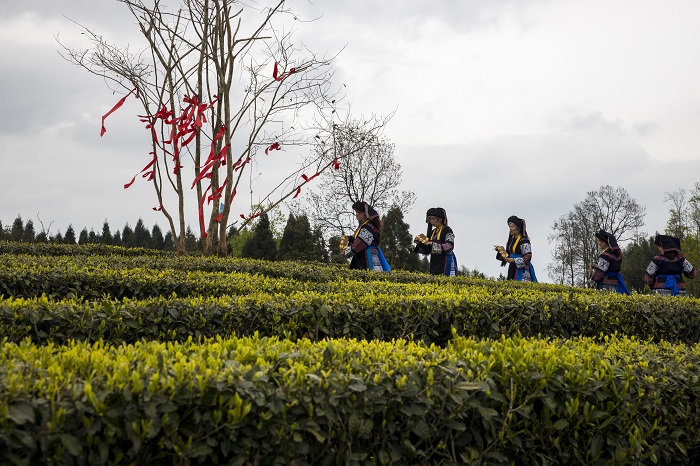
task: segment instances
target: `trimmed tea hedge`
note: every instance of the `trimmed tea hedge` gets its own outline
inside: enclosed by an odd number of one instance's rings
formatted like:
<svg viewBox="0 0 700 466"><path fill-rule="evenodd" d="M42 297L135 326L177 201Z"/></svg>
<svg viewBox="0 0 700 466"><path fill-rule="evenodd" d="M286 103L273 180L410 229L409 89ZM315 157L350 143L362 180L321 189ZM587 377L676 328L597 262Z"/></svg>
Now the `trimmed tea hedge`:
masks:
<svg viewBox="0 0 700 466"><path fill-rule="evenodd" d="M214 297L125 299L121 300L104 299L88 301L80 299L51 300L46 297L27 299L0 299L0 336L14 342L29 338L38 345L49 341L59 344L71 339L94 341L131 342L141 339L165 341L185 341L188 337L243 336L258 332L263 335L319 340L325 338L390 339L407 338L444 346L451 337L451 328L460 335L492 338L517 335L568 338L578 336L598 337L602 334L622 334L647 340L689 343L700 343L700 304L698 300L648 296L624 296L606 293L550 293L535 289L498 293L498 283L491 287L461 287L447 284L438 288L414 284L396 284L376 287L366 282L341 282L323 285L325 291L294 291L304 287L297 282L259 277L231 277L242 282L236 288L247 292L243 295ZM286 290L278 293L257 291L267 289Z"/></svg>
<svg viewBox="0 0 700 466"><path fill-rule="evenodd" d="M347 340L293 341L257 337L181 343L140 342L133 345L71 343L65 346L3 343L0 351L0 463L5 464L216 464L367 464L420 465L451 464L696 464L700 457L700 347L647 343L632 339L607 338L603 343L581 338L569 340L512 339L484 340L457 338L446 349L398 340L390 343Z"/></svg>

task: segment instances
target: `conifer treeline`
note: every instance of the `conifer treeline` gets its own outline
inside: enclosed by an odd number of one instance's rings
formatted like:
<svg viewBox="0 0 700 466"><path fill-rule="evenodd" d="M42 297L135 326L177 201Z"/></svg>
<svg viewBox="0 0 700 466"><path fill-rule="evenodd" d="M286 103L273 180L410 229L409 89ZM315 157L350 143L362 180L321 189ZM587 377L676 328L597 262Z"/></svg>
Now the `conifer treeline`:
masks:
<svg viewBox="0 0 700 466"><path fill-rule="evenodd" d="M346 259L338 254L339 237L334 237L326 241L320 228L312 228L308 218L305 214L289 214L286 224L280 237L276 238L267 214L262 214L252 230L243 230L234 236L232 228L229 234L229 254L235 257L251 258L269 260L297 260L346 263ZM172 235L169 231L164 234L157 224L149 230L139 218L133 229L128 223L120 230L113 231L106 219L100 232L96 232L92 229L83 228L77 236L72 224L62 233L50 234L45 231L37 232L32 220L25 221L18 215L11 226L4 226L0 220L0 240L65 244L100 244L172 251L174 247ZM393 269L417 271L428 271L428 263L426 258L421 258L413 252L413 242L408 223L403 222L403 214L398 207L393 207L382 219L383 225L381 246ZM188 226L186 232L186 241L187 251L191 253L201 253L201 241Z"/></svg>

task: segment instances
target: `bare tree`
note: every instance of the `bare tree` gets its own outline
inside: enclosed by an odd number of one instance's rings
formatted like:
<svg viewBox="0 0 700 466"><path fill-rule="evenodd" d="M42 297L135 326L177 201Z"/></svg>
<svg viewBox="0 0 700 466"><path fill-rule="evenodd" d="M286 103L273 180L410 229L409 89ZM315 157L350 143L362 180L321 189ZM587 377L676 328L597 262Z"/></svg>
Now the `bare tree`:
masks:
<svg viewBox="0 0 700 466"><path fill-rule="evenodd" d="M669 216L666 227L665 232L670 235L677 237L683 240L686 236L690 229L689 220L690 213L689 209L690 207L687 190L680 187L677 191L669 192L665 192L664 202L670 202Z"/></svg>
<svg viewBox="0 0 700 466"><path fill-rule="evenodd" d="M126 94L103 119L115 111L131 93L138 98L144 112L140 119L151 133L150 162L138 173L152 183L158 202L156 208L167 218L178 253L186 254L186 192L195 188L200 228L205 253L225 255L227 250L227 230L240 231L252 220L300 192L301 187L339 161L370 144L371 140L352 148L345 147L311 157L307 156L316 141L333 141L349 116L349 108L339 107L343 97L333 86L332 58L318 57L300 44L294 45L291 32L286 32L275 22L296 19L286 7L286 0L269 0L266 5L242 3L235 0L183 0L175 9L166 9L164 1L155 0L147 5L141 0L117 0L125 5L136 20L146 45L142 51L133 53L129 46L121 47L110 44L99 34L79 25L92 46L85 50L74 50L64 46L62 55L70 62L106 80L116 92ZM278 151L294 151L297 155L289 170L272 180L253 172L264 164L262 158L273 156ZM240 219L232 214L231 206L239 190L248 188L252 197ZM361 130L376 138L388 120L372 117L365 121ZM264 184L268 194L254 199L252 185ZM191 161L191 170L185 171L187 158Z"/></svg>
<svg viewBox="0 0 700 466"><path fill-rule="evenodd" d="M606 185L595 191L590 191L582 202L575 204L573 210L558 219L552 227L553 233L548 236L549 241L553 243L552 262L548 268L549 277L560 283L567 283L573 286L588 284L587 275L588 266L598 255L597 241L594 236L596 232L602 229L613 234L620 243L639 237L643 226L646 209L631 198L624 188L613 188Z"/></svg>
<svg viewBox="0 0 700 466"><path fill-rule="evenodd" d="M343 126L343 134L335 139L334 151L341 151L349 147L364 146L340 164L336 165L337 169L323 173L319 181L307 198L310 214L316 226L327 235L340 234L354 227L356 221L349 206L356 201L366 201L381 213L386 214L392 206L397 206L405 215L415 200L415 193L398 189L402 178L402 171L394 156L395 145L386 139L365 131L361 123L353 122ZM328 151L325 141L320 141L315 152L320 155ZM324 155L326 161L331 157Z"/></svg>
<svg viewBox="0 0 700 466"><path fill-rule="evenodd" d="M572 215L568 214L559 218L552 227L555 233L548 236L548 240L554 243L554 247L552 254L557 260L551 261L548 267L548 275L558 283L562 284L566 283L572 286L574 286L580 273L577 269L577 263L574 259L574 235L571 234L574 230Z"/></svg>

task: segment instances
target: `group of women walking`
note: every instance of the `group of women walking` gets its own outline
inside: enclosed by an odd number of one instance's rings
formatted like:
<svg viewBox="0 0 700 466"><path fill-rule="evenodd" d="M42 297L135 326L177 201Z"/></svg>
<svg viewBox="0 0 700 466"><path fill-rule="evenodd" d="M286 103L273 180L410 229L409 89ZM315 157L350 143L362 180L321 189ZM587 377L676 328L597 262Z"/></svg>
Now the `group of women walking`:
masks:
<svg viewBox="0 0 700 466"><path fill-rule="evenodd" d="M381 223L379 215L373 207L366 202L359 201L352 204L352 208L359 225L353 235L341 237L341 254L350 259L350 268L383 271L391 270L379 246ZM661 295L686 296L684 277L691 279L695 277L695 269L683 255L679 239L671 236L656 234L655 242L659 249L659 254L653 257L644 274L646 282L655 293ZM427 229L426 234L419 234L414 239L414 252L430 256L430 273L436 275L456 276L458 270L457 261L454 251L454 233L449 225L445 209L437 207L428 209L426 216ZM504 266L508 265L507 280L536 282L537 278L532 263L532 248L527 232L525 220L511 215L507 220L509 232L505 247L495 245L496 258ZM613 234L600 230L595 236L601 251L597 261L589 265L589 278L591 287L601 290L630 294L620 273L622 261L622 252Z"/></svg>

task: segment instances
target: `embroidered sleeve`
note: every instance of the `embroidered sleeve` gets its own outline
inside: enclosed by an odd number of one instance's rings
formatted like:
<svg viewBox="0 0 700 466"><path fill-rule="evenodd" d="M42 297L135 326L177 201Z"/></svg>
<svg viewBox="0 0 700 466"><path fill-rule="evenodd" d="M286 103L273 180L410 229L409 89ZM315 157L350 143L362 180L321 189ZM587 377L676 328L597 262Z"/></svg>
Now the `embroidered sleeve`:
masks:
<svg viewBox="0 0 700 466"><path fill-rule="evenodd" d="M514 258L514 262L517 268L524 268L528 267L531 260L532 254L531 244L529 242L525 243L520 243L519 247L523 257Z"/></svg>
<svg viewBox="0 0 700 466"><path fill-rule="evenodd" d="M346 258L348 258L352 257L353 253L352 248L349 246L345 248L344 253L343 253Z"/></svg>
<svg viewBox="0 0 700 466"><path fill-rule="evenodd" d="M591 278L592 281L597 283L601 281L608 270L610 266L610 262L603 257L599 257L595 270Z"/></svg>
<svg viewBox="0 0 700 466"><path fill-rule="evenodd" d="M437 242L433 242L432 245L431 254L439 254L437 255L443 254L443 244Z"/></svg>
<svg viewBox="0 0 700 466"><path fill-rule="evenodd" d="M653 276L657 273L658 269L658 266L652 261L651 261L645 271L649 276Z"/></svg>
<svg viewBox="0 0 700 466"><path fill-rule="evenodd" d="M454 241L455 235L451 232L447 234L445 238L445 242L441 245L442 247L443 252L448 253L454 249Z"/></svg>
<svg viewBox="0 0 700 466"><path fill-rule="evenodd" d="M373 235L372 234L368 229L364 228L359 232L358 238L362 240L367 246L371 245L374 239Z"/></svg>
<svg viewBox="0 0 700 466"><path fill-rule="evenodd" d="M659 269L655 262L652 260L647 267L645 271L644 277L647 284L651 287L653 287L655 283L655 277Z"/></svg>
<svg viewBox="0 0 700 466"><path fill-rule="evenodd" d="M371 231L366 228L362 228L353 242L350 247L351 251L350 256L345 256L348 257L361 252L365 250L373 243L374 237Z"/></svg>
<svg viewBox="0 0 700 466"><path fill-rule="evenodd" d="M684 259L683 266L683 271L687 277L691 278L691 279L695 277L695 270L692 264L686 259Z"/></svg>
<svg viewBox="0 0 700 466"><path fill-rule="evenodd" d="M610 263L605 259L601 257L598 261L597 268L605 272L609 269Z"/></svg>

